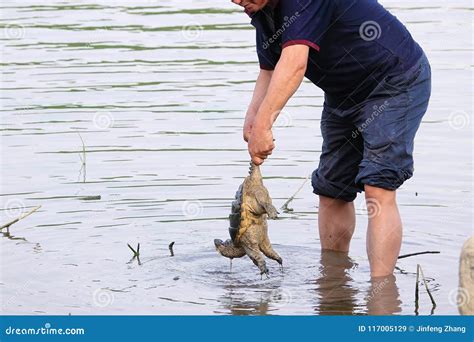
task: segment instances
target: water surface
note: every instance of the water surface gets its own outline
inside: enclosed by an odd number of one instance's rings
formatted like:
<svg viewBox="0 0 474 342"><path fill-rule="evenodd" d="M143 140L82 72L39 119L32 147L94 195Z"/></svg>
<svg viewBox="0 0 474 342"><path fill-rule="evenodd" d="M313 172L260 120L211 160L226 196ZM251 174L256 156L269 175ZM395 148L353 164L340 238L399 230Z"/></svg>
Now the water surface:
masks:
<svg viewBox="0 0 474 342"><path fill-rule="evenodd" d="M248 259L235 260L230 273L229 261L217 255L212 244L213 238L227 238L227 217L233 195L247 171L248 155L241 136L243 118L258 70L253 33L247 16L229 2L201 1L4 1L0 26L2 50L1 119L1 224L40 204L42 209L16 224L1 239L1 314L415 314L414 295L416 263L421 264L438 305L433 314L457 314L455 303L458 261L461 245L472 232L472 155L471 116L472 42L468 33L472 16L471 1L404 1L386 0L382 2L406 24L431 60L433 71L433 97L416 141L416 176L401 188L398 195L405 231L402 254L437 249L442 253L399 260L396 278L381 285L369 282L369 269L365 249L367 214L362 195L356 199L357 226L349 257L321 252L317 232L318 202L308 182L291 205L294 210L269 223L271 239L286 262L283 274L270 262L271 278L261 280L258 271ZM306 81L280 118L274 131L278 149L263 167L264 179L277 207L282 205L317 165L322 141L319 126L323 94ZM428 296L422 288L419 314L432 313ZM131 257L127 244L141 245L141 265ZM168 244L175 240L174 257L169 257Z"/></svg>

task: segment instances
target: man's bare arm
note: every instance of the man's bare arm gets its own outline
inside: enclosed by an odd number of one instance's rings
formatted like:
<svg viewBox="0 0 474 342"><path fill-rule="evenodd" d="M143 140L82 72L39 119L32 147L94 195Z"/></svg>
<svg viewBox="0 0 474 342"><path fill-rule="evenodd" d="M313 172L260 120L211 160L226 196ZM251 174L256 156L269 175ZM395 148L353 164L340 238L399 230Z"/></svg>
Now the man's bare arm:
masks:
<svg viewBox="0 0 474 342"><path fill-rule="evenodd" d="M273 142L273 136L271 130L273 123L290 98L296 91L299 87L304 77L306 70L309 51L309 47L305 45L293 45L283 49L280 59L274 71L264 98L259 107L253 122L251 133L249 139L249 152L254 162L258 165L271 154L275 146Z"/></svg>
<svg viewBox="0 0 474 342"><path fill-rule="evenodd" d="M247 111L244 125L243 134L244 140L248 142L252 128L254 119L262 102L264 99L269 85L272 77L273 71L269 70L265 70L261 69L255 85L252 99Z"/></svg>

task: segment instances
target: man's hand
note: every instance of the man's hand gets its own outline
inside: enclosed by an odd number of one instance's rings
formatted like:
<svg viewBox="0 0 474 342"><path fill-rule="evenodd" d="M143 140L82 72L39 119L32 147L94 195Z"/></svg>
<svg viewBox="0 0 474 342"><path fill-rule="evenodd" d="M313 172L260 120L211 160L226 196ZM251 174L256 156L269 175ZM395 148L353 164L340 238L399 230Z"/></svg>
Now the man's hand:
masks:
<svg viewBox="0 0 474 342"><path fill-rule="evenodd" d="M288 46L284 48L274 71L271 75L269 82L261 82L269 87L259 87L259 81L256 87L260 91L254 91L253 107L251 112L246 113L249 120L244 124L244 140L248 135L248 150L253 162L257 165L262 164L266 158L270 155L275 146L273 140L271 128L278 115L284 107L289 99L299 87L305 75L309 53L309 47L305 45L297 45ZM261 72L260 75L266 75Z"/></svg>
<svg viewBox="0 0 474 342"><path fill-rule="evenodd" d="M249 137L248 144L248 150L251 157L252 161L255 165L261 165L268 156L272 154L272 151L275 147L273 136L271 129L254 128L251 132Z"/></svg>
<svg viewBox="0 0 474 342"><path fill-rule="evenodd" d="M243 130L243 137L246 142L248 142L249 141L253 125L254 116L247 114L246 118L245 119Z"/></svg>

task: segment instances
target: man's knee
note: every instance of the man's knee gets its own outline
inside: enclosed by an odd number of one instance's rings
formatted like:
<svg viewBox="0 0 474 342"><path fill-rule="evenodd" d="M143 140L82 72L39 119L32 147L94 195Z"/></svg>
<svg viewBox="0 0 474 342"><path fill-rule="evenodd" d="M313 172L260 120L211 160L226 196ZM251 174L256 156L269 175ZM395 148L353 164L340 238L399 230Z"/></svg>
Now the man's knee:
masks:
<svg viewBox="0 0 474 342"><path fill-rule="evenodd" d="M319 206L320 210L323 209L321 210L332 208L337 208L351 206L353 205L353 202L349 202L339 199L337 199L321 195L319 195Z"/></svg>
<svg viewBox="0 0 474 342"><path fill-rule="evenodd" d="M396 191L394 190L389 190L378 187L372 186L366 184L365 186L364 184L364 189L366 201L371 200L375 200L382 204L384 203L388 203L393 202L396 200Z"/></svg>
<svg viewBox="0 0 474 342"><path fill-rule="evenodd" d="M323 196L320 196L319 213L319 220L318 224L320 229L320 233L323 237L333 239L345 241L350 241L355 225L355 211L353 202L348 202Z"/></svg>

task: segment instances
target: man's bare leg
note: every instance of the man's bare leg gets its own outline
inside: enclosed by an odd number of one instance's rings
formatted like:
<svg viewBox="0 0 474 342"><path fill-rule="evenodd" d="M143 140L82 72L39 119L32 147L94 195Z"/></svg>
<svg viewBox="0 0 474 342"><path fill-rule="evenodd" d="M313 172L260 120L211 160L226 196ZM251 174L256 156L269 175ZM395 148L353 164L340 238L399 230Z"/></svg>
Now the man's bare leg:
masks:
<svg viewBox="0 0 474 342"><path fill-rule="evenodd" d="M353 203L327 197L319 195L319 210L318 219L319 233L321 244L323 250L331 250L343 252L348 252L349 250L350 243L355 227L355 211Z"/></svg>
<svg viewBox="0 0 474 342"><path fill-rule="evenodd" d="M371 271L371 277L377 277L386 276L392 274L400 251L402 238L402 224L396 201L396 192L367 185L365 185L365 192L366 200L369 216L369 220L367 234L367 250Z"/></svg>

